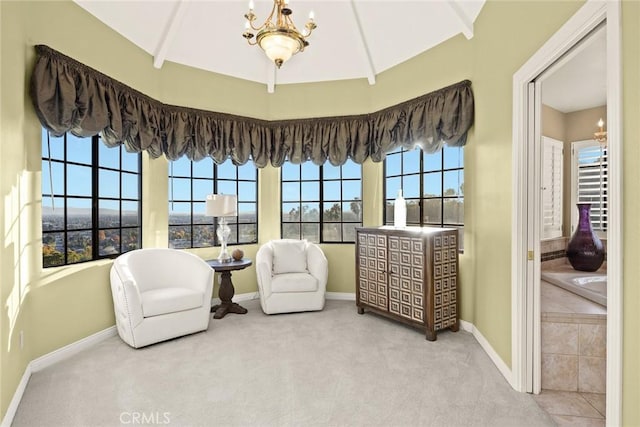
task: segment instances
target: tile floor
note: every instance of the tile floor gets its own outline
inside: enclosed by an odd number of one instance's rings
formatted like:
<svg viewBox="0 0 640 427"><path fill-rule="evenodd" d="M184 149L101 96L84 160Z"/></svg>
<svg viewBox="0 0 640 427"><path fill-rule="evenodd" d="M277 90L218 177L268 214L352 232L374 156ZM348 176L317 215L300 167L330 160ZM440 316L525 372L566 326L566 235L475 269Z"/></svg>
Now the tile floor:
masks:
<svg viewBox="0 0 640 427"><path fill-rule="evenodd" d="M543 390L539 395L534 395L534 399L542 409L546 411L559 426L601 427L605 427L605 394L571 392L548 390Z"/></svg>

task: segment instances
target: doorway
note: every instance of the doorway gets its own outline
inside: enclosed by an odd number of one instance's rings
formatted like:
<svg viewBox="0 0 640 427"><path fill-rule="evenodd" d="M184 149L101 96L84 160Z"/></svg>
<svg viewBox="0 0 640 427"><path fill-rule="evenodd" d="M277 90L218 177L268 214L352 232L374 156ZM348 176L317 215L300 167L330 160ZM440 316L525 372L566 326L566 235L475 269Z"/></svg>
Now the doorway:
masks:
<svg viewBox="0 0 640 427"><path fill-rule="evenodd" d="M540 87L534 82L550 67L557 62L590 33L605 22L607 51L605 60L607 65L607 118L609 158L608 194L609 198L608 259L607 273L608 287L608 313L606 324L607 337L606 354L606 417L609 425L619 425L621 420L621 376L622 290L621 179L622 175L621 103L620 7L619 2L603 2L589 1L514 75L513 168L512 276L512 385L518 390L538 394L541 386L540 298L541 182L540 166L541 158L540 148L536 141L540 141L540 122L533 120L535 111L541 109Z"/></svg>

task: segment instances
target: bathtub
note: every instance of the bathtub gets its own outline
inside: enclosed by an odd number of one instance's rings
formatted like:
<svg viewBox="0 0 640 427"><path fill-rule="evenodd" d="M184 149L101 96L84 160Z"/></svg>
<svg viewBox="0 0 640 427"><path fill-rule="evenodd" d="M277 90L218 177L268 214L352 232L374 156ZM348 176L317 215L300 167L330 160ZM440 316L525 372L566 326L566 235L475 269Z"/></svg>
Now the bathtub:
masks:
<svg viewBox="0 0 640 427"><path fill-rule="evenodd" d="M597 272L593 273L577 271L568 266L561 269L546 270L541 271L541 279L603 306L607 307L607 278L606 274Z"/></svg>

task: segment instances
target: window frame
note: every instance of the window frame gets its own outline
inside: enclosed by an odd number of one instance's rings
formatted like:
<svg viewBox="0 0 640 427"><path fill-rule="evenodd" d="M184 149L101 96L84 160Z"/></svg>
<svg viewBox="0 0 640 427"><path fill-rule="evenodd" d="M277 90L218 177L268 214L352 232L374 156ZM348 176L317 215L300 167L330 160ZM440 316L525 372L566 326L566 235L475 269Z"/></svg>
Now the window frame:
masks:
<svg viewBox="0 0 640 427"><path fill-rule="evenodd" d="M283 166L280 169L280 238L293 238L291 237L285 237L284 230L286 224L299 224L298 239L306 239L303 229L304 224L317 224L319 241L313 243L322 244L355 244L355 232L353 240L345 240L345 224L356 224L354 228L362 225L362 194L363 190L362 181L362 165L349 160L348 161L359 168L359 178L345 178L343 169L344 165L330 167L339 168L339 178L325 178L325 165L314 165L318 170L317 179L303 179L303 169L304 163L298 164L293 164L287 161L288 167L294 166L298 168L298 179L290 180L283 179ZM304 204L311 203L317 203L319 208L318 221L303 221L303 215L296 221L284 221L284 214L283 205L286 203L297 203L300 210ZM343 208L344 203L360 202L359 221L345 221L344 216L345 212ZM336 182L340 183L340 195L338 199L326 200L324 194L324 182ZM303 183L318 183L318 200L303 200L303 193L302 189ZM325 203L334 204L339 204L340 208L340 221L331 221L325 220ZM298 200L284 200L284 193L283 186L287 183L299 183L299 196ZM355 182L359 182L359 198L351 199L344 199L344 182ZM339 224L340 236L340 240L327 240L325 236L324 225Z"/></svg>
<svg viewBox="0 0 640 427"><path fill-rule="evenodd" d="M45 218L44 211L41 215L42 229L42 246L43 250L42 263L42 268L52 268L79 264L104 259L113 259L125 253L142 247L143 228L142 223L142 157L140 153L127 153L137 155L136 165L137 171L123 169L123 153L127 152L122 145L115 147L106 148L119 150L118 160L119 168L100 165L100 148L103 143L99 135L88 137L73 137L79 139L90 139L91 149L91 163L85 163L68 159L68 144L69 132L55 139L63 138L63 159L53 158L51 150L51 135L43 128L41 146L44 146L44 138L47 138L47 153L42 150L41 157L42 165L47 163L49 168L54 164L62 164L62 193L56 193L53 187L53 174L49 176L50 191L45 193L42 179L41 178L42 207L44 208L45 200L62 200L62 228L45 230L44 223ZM68 166L86 167L91 169L91 195L79 195L69 194L68 184L69 176ZM69 262L69 233L89 232L91 236L91 257L74 262ZM90 201L91 227L69 228L69 200L86 200ZM62 234L64 243L63 264L45 265L44 253L45 241L45 235ZM118 173L118 189L119 197L101 197L99 185L100 170ZM118 202L118 227L109 226L101 227L100 220L100 204L101 200ZM117 253L100 254L100 233L106 230L119 230L119 249ZM122 197L123 175L132 175L137 176L137 198ZM127 202L133 202L137 203L136 225L123 226L123 204ZM135 248L123 251L124 240L122 236L125 230L137 230L137 244ZM42 173L49 173L43 169Z"/></svg>
<svg viewBox="0 0 640 427"><path fill-rule="evenodd" d="M578 160L579 158L578 151L581 149L586 149L594 147L600 147L602 153L606 161L600 166L604 168L604 174L600 183L604 207L604 215L598 215L599 218L604 217L604 221L606 225L604 228L595 226L593 221L594 213L592 208L590 221L593 229L597 236L602 239L607 239L608 221L608 196L609 192L608 185L608 147L592 139L588 140L573 141L571 144L571 204L572 208L571 215L571 233L575 232L578 222L578 212L575 207L579 200L579 190L578 186L579 172Z"/></svg>
<svg viewBox="0 0 640 427"><path fill-rule="evenodd" d="M464 220L464 193L462 189L454 195L445 195L445 173L456 171L462 174L461 184L464 185L464 147L450 147L461 149L463 157L462 166L454 167L445 167L445 146L440 151L440 169L425 169L425 157L432 154L426 153L418 146L412 149L400 147L386 154L383 164L383 224L393 226L392 214L394 205L395 197L387 198L388 179L400 179L400 187L403 191L403 197L407 203L407 226L449 228L459 229L460 247L462 252L463 233L465 225ZM445 200L462 200L462 223L445 222ZM440 194L436 196L425 197L425 175L438 173L440 178ZM425 212L425 203L429 200L440 200L440 220L427 222L424 218ZM415 150L420 150L418 170L405 173L405 154ZM418 197L408 196L404 188L405 177L417 176L419 183ZM388 175L388 161L391 156L400 156L400 169L398 174ZM412 220L409 213L409 201L418 201L418 221Z"/></svg>
<svg viewBox="0 0 640 427"><path fill-rule="evenodd" d="M194 161L189 161L190 176L178 175L173 174L172 170L173 162L169 161L168 181L169 189L168 206L169 210L168 227L168 246L171 247L171 227L177 227L188 226L190 230L189 246L181 246L175 248L182 249L193 249L215 247L219 247L220 243L216 231L218 227L219 218L211 217L208 222L194 223L194 205L197 203L205 204L206 200L194 200L194 180L205 181L210 181L212 185L210 194L217 194L219 186L219 182L231 182L235 184L235 193L238 197L238 205L245 203L255 203L255 222L240 222L240 214L234 220L227 219L227 224L231 229L232 233L226 246L235 246L253 244L258 243L259 227L258 219L259 199L258 195L259 185L259 176L257 168L255 170L255 181L250 179L240 178L239 169L242 165L232 165L235 169L235 179L227 178L220 178L218 169L222 164L217 164L210 158L212 165L211 177L194 176ZM183 224L171 224L171 203L190 203L190 209L189 214L191 222ZM212 227L213 236L213 240L210 245L194 246L194 230L195 226L205 226ZM175 199L172 195L172 181L174 178L181 179L189 179L190 187L189 199ZM255 201L248 201L240 198L240 184L244 182L255 184ZM240 241L240 226L246 224L255 224L255 238L251 241ZM231 158L225 161L231 162ZM239 207L238 213L242 212Z"/></svg>

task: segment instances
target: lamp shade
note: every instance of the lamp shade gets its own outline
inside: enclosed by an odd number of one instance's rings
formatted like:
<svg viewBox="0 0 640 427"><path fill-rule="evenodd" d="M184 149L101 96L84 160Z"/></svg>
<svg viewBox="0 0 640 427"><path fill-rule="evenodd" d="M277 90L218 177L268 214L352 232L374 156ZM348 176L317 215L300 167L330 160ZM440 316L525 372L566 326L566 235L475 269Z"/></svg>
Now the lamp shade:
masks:
<svg viewBox="0 0 640 427"><path fill-rule="evenodd" d="M230 217L237 216L237 195L212 194L207 196L206 203L206 215L216 217Z"/></svg>

